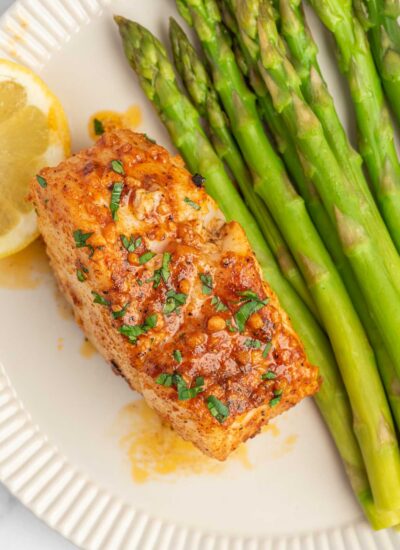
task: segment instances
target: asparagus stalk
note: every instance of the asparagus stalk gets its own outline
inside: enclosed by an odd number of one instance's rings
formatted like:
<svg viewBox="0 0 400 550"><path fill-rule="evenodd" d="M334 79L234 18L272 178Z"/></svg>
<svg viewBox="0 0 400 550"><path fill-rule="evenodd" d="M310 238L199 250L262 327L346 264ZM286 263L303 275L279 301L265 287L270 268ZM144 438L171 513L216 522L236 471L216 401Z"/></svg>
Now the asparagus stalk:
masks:
<svg viewBox="0 0 400 550"><path fill-rule="evenodd" d="M369 204L373 205L374 200L364 176L362 168L362 161L358 153L351 147L336 110L327 86L323 79L317 59L317 47L307 26L300 5L300 0L277 0L280 11L280 29L293 58L297 72L301 80L301 87L304 97L318 117L322 125L328 142L347 178L354 183ZM384 243L387 237L379 228L379 221L376 230L376 239L385 255ZM392 247L389 243L389 254Z"/></svg>
<svg viewBox="0 0 400 550"><path fill-rule="evenodd" d="M324 129L325 134L331 148L347 177L364 190L369 200L373 200L369 192L362 170L362 161L360 156L351 146L336 111L333 100L321 73L317 58L318 49L307 26L301 7L301 0L277 0L280 16L280 32L285 40L293 60L298 75L301 81L301 89L305 98L319 119Z"/></svg>
<svg viewBox="0 0 400 550"><path fill-rule="evenodd" d="M357 18L353 16L351 3L341 0L311 0L312 6L326 27L334 34L340 58L340 68L349 81L350 90L355 108L358 127L360 152L366 164L379 208L398 250L400 251L400 166L394 144L394 136L381 85L365 34Z"/></svg>
<svg viewBox="0 0 400 550"><path fill-rule="evenodd" d="M307 26L300 4L300 0L279 0L280 29L295 62L297 72L301 80L301 88L307 101L319 118L324 129L325 135L337 159L348 178L352 180L364 194L367 200L372 200L362 170L360 157L350 145L334 106L334 102L322 77L317 58L318 49ZM342 250L333 225L325 212L321 215L313 216L310 209L314 222L335 262L365 328L375 353L379 368L397 426L400 428L400 401L396 388L400 388L400 378L396 373L394 365L387 352L375 322L371 316L353 273L351 267ZM300 190L307 203L310 199L306 188L304 193Z"/></svg>
<svg viewBox="0 0 400 550"><path fill-rule="evenodd" d="M357 312L361 319L375 353L376 358L396 423L400 429L400 398L397 393L400 386L400 379L397 374L378 331L376 324L371 316L362 294L359 288L348 260L344 254L334 226L329 217L312 183L305 176L300 165L301 175L297 174L298 186L313 220L330 253L350 295ZM211 112L205 97L212 97L215 103L215 91L202 63L181 28L174 22L173 29L173 50L178 70L187 87L191 92L191 96L195 104L202 115L206 115L207 111ZM277 139L277 143L288 142L290 138L284 126L274 110L265 86L257 74L257 69L253 66L252 83L256 83L255 90L259 99L264 99L271 107L274 114L274 122L270 127ZM236 60L240 55L242 72L248 75L251 62L251 56L244 43L240 44L243 52L235 52ZM236 23L229 9L229 0L226 0L223 14L235 36L240 37ZM182 66L183 56L182 50L186 51L189 58ZM222 125L226 128L225 118L222 114L218 119ZM240 152L233 157L241 159ZM229 139L223 138L222 141L226 143ZM284 154L288 148L282 147ZM269 115L265 119L270 120ZM248 175L246 181L250 181Z"/></svg>
<svg viewBox="0 0 400 550"><path fill-rule="evenodd" d="M181 27L172 19L170 25L170 34L175 64L193 102L200 114L208 119L214 138L214 145L220 157L226 161L239 184L245 199L256 218L281 269L285 274L285 266L295 264L268 211L251 187L251 177L227 125L226 116L220 106L217 95L205 67ZM395 420L400 429L400 398L396 389L400 387L400 380L395 371L394 366L385 348L379 332L360 291L350 265L343 252L334 227L316 191L312 190L311 182L300 185L306 187L303 197L310 206L309 210L314 222L327 246L330 253L351 297L358 314L362 321L375 354ZM285 275L305 301L293 281L293 276ZM292 269L296 275L304 286L304 280L299 272ZM267 227L263 229L267 222Z"/></svg>
<svg viewBox="0 0 400 550"><path fill-rule="evenodd" d="M322 120L324 129L327 135L329 143L348 179L357 186L358 191L370 208L372 216L370 221L374 223L372 230L387 268L398 291L400 292L400 282L399 278L400 268L399 256L377 210L374 206L374 202L365 180L359 161L359 157L351 151L345 133L337 116L331 97L317 70L317 65L312 63L313 57L313 45L310 41L311 36L304 33L297 33L301 35L299 40L306 48L302 55L299 51L298 56L303 58L299 63L302 75L306 81L307 71L311 74L309 79L314 84L307 86L310 90L310 99ZM253 73L258 62L259 50L257 45L248 34L240 32L242 26L249 25L248 19L249 7L243 0L219 0L220 3L230 8L235 14L239 23L236 27L236 35L242 46L244 45L250 59ZM303 157L302 161L303 167L308 173L315 168L305 162ZM297 31L301 30L298 19L294 20L292 12L292 25L297 23ZM298 174L294 174L299 185L304 190L304 182L298 180ZM292 44L296 42L292 38ZM261 87L257 82L257 88ZM289 141L286 135L286 143ZM313 190L308 190L309 194Z"/></svg>
<svg viewBox="0 0 400 550"><path fill-rule="evenodd" d="M393 111L397 118L400 123L400 26L398 20L400 13L400 5L398 1L386 2L383 0L354 0L354 8L361 23L368 35L372 53L386 93Z"/></svg>
<svg viewBox="0 0 400 550"><path fill-rule="evenodd" d="M256 191L261 195L273 215L301 270L316 303L335 352L356 418L355 429L363 454L374 498L379 508L396 509L400 504L400 454L394 434L391 416L374 358L364 331L343 284L308 215L302 199L295 191L287 177L283 165L269 143L257 113L254 97L247 88L220 23L220 13L214 0L178 0L178 6L182 14L196 30L211 67L215 87L221 99L230 120L233 133L251 170L258 176ZM386 444L382 445L382 414L385 419L385 424L392 433ZM368 407L364 406L366 393L374 397ZM388 491L387 476L389 471L393 484ZM241 6L245 9L250 4L244 1ZM383 462L387 462L386 467L382 470Z"/></svg>
<svg viewBox="0 0 400 550"><path fill-rule="evenodd" d="M283 158L287 167L295 182L298 190L305 201L309 213L335 263L338 270L342 275L348 274L351 269L343 252L333 224L330 219L316 189L307 173L307 166L299 156L292 137L287 130L281 117L275 110L268 90L259 73L257 56L258 48L252 48L251 42L243 40L234 13L235 8L232 0L219 0L218 4L221 9L222 18L231 31L234 38L235 57L242 72L248 79L257 97L260 115L266 122L275 140L277 147Z"/></svg>
<svg viewBox="0 0 400 550"><path fill-rule="evenodd" d="M332 223L327 223L327 213L315 188L309 178L315 168L305 161L304 157L300 158L293 140L280 117L274 108L271 97L259 73L258 67L259 47L244 33L240 32L240 26L234 18L235 14L242 25L241 16L246 17L246 8L242 9L240 0L219 0L225 22L228 24L243 54L240 58L242 71L244 67L251 84L258 98L262 115L274 135L280 151L290 172L294 179L301 194L306 201L307 207L323 238L329 249L337 247L337 239L332 231ZM330 142L335 148L339 162L344 168L350 180L355 184L366 201L372 209L375 217L375 225L373 230L375 237L392 277L397 281L400 270L399 256L396 251L378 212L374 207L374 201L366 184L359 162L359 157L351 150L327 90L323 85L323 81L314 76L313 81L318 84L313 93L314 107L319 105L319 112L325 122L324 129L331 138ZM304 32L302 36L302 43L306 45L306 51L311 52L313 48L309 38ZM307 74L307 67L312 69L312 65L303 59L301 62L303 67L302 74ZM309 53L304 55L305 59L313 57ZM400 290L400 285L395 286Z"/></svg>
<svg viewBox="0 0 400 550"><path fill-rule="evenodd" d="M235 8L233 0L218 0L224 22L233 33L235 44L235 56L243 73L249 80L258 99L260 115L266 122L275 139L279 151L283 157L286 165L295 182L300 193L305 201L309 213L335 263L340 273L348 271L352 268L343 269L348 263L342 250L340 242L333 225L315 187L310 179L306 163L300 159L292 137L287 130L279 114L275 111L270 94L260 75L258 68L258 48L253 48L251 42L242 38L234 13Z"/></svg>
<svg viewBox="0 0 400 550"><path fill-rule="evenodd" d="M324 383L316 399L339 450L354 491L372 525L377 529L394 525L399 522L399 513L378 511L373 501L365 468L357 441L352 430L352 415L348 400L327 338L307 308L281 274L258 228L226 173L202 129L197 112L177 86L174 74L163 47L151 33L138 24L121 17L116 17L127 58L137 75L145 93L155 106L167 128L173 141L183 155L190 169L204 174L206 178L206 188L219 204L228 219L235 219L242 224L261 265L265 277L275 291L291 317L293 324L303 341L310 360L319 366Z"/></svg>
<svg viewBox="0 0 400 550"><path fill-rule="evenodd" d="M195 106L201 115L207 119L211 132L211 137L215 148L220 158L226 162L237 182L247 204L256 219L261 230L284 275L292 285L314 315L318 318L318 313L312 298L301 274L282 236L263 201L253 190L252 177L230 132L226 116L221 107L217 96L203 63L182 29L175 20L170 19L170 38L176 67Z"/></svg>
<svg viewBox="0 0 400 550"><path fill-rule="evenodd" d="M286 56L285 48L277 32L273 13L267 1L260 1L258 6L245 3L241 4L241 29L254 44L260 46L259 66L273 99L276 110L280 113L292 135L296 137L298 147L307 163L312 169L310 173L321 197L337 229L343 248L351 263L359 284L369 307L375 318L383 340L399 375L400 371L400 342L396 335L400 324L400 312L398 306L400 294L393 284L393 280L382 267L381 251L379 245L375 240L376 213L364 199L364 195L343 177L343 173L326 140L321 124L302 96L299 79L293 67ZM391 315L398 315L396 319Z"/></svg>
<svg viewBox="0 0 400 550"><path fill-rule="evenodd" d="M257 97L258 107L260 115L266 122L273 135L277 149L281 154L290 173L300 189L309 187L309 181L304 172L301 160L298 155L295 145L291 137L273 106L272 100L266 87L260 76L257 66L257 62L253 62L253 57L246 45L242 40L236 20L231 12L231 0L219 0L220 10L225 23L232 32L234 42L233 46L235 50L235 57L242 72L248 79ZM312 193L310 188L310 193L314 196L313 204L318 209L317 202L321 203L316 193Z"/></svg>
<svg viewBox="0 0 400 550"><path fill-rule="evenodd" d="M374 26L369 32L371 47L376 65L378 69L383 85L385 91L391 107L397 119L400 124L400 28L398 21L390 17L384 17L381 25Z"/></svg>

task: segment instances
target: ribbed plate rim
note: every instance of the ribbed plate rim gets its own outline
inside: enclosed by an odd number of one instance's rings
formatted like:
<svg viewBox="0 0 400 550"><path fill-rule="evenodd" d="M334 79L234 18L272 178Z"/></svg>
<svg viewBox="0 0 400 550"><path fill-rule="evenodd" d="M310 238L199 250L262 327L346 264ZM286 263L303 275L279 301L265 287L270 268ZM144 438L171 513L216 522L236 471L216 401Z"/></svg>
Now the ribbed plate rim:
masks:
<svg viewBox="0 0 400 550"><path fill-rule="evenodd" d="M135 508L101 487L86 474L75 468L33 420L15 390L4 366L0 362L0 481L29 509L45 523L84 550L315 550L393 550L400 548L400 536L392 530L374 533L364 520L333 529L290 536L271 536L253 537L222 535L172 523ZM16 0L0 19L0 56L25 64L37 72L49 61L52 51L59 49L95 17L101 16L103 8L112 0ZM19 30L24 33L24 42L17 39ZM22 18L27 22L27 26L21 25Z"/></svg>

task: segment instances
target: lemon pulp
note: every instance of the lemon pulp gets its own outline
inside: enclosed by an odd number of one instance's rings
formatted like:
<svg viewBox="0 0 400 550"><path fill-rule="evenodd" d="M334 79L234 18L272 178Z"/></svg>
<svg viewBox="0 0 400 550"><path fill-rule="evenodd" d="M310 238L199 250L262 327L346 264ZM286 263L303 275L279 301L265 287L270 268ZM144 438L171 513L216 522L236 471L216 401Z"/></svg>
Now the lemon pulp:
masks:
<svg viewBox="0 0 400 550"><path fill-rule="evenodd" d="M60 103L38 76L28 69L15 63L0 58L0 258L9 256L28 246L38 235L38 230L36 216L28 197L30 181L41 168L47 165L57 165L70 151L70 139L68 125L64 112Z"/></svg>
<svg viewBox="0 0 400 550"><path fill-rule="evenodd" d="M0 85L0 230L0 236L6 234L19 223L22 214L30 211L33 207L27 200L29 180L38 170L41 157L49 146L48 118L35 106L27 105L27 95L23 86L12 81L2 81Z"/></svg>

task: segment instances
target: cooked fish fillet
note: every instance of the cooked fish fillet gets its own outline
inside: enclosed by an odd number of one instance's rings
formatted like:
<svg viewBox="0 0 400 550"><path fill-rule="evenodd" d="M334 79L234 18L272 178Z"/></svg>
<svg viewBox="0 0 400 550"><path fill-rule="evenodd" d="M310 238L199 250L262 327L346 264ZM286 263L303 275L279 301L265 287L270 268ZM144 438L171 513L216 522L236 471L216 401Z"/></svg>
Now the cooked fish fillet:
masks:
<svg viewBox="0 0 400 550"><path fill-rule="evenodd" d="M190 176L178 157L171 157L165 149L149 141L145 136L126 130L120 130L102 136L94 147L80 152L54 168L45 168L40 173L41 178L32 181L31 195L39 217L39 226L45 240L49 257L61 289L73 307L76 318L88 337L111 364L182 437L191 441L208 455L223 460L242 442L256 434L264 424L318 389L319 381L317 368L308 363L303 347L271 288L262 279L261 271L241 226L235 222L227 223L216 204L201 187L201 178Z"/></svg>

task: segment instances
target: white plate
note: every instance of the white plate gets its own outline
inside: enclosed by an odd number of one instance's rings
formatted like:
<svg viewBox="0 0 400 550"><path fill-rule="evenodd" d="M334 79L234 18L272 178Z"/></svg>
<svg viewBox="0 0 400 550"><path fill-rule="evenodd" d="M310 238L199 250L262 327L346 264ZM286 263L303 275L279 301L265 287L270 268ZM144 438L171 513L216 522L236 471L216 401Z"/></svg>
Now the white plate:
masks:
<svg viewBox="0 0 400 550"><path fill-rule="evenodd" d="M132 417L121 418L121 409L137 398L97 354L88 360L79 352L84 337L72 319L62 316L51 273L39 274L36 288L4 288L4 262L0 267L0 299L2 316L0 342L0 478L32 511L79 546L86 549L195 550L227 549L338 550L392 549L400 547L400 538L393 530L374 534L364 521L350 490L334 447L311 400L303 403L277 421L275 427L247 444L249 466L237 458L231 460L217 474L200 462L200 471L162 475L145 483L136 483L131 477L131 465L119 441ZM140 129L172 149L168 136L145 98L125 60L112 14L119 13L140 21L166 40L168 16L175 13L174 0L118 0L110 3L98 0L19 0L0 20L0 54L23 62L38 72L61 99L70 121L75 150L90 143L87 131L88 118L98 109L124 110L133 104L141 105L143 120ZM323 64L343 117L350 121L343 92L346 87L328 56L324 38L321 42ZM313 18L313 28L320 39L324 35ZM138 425L128 428L134 432Z"/></svg>

